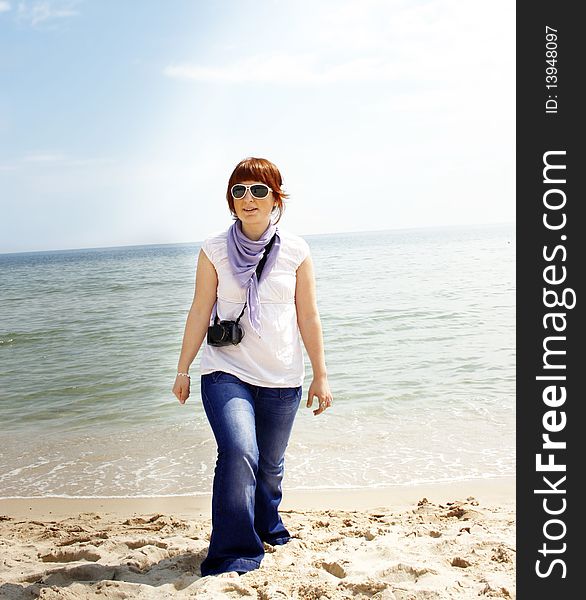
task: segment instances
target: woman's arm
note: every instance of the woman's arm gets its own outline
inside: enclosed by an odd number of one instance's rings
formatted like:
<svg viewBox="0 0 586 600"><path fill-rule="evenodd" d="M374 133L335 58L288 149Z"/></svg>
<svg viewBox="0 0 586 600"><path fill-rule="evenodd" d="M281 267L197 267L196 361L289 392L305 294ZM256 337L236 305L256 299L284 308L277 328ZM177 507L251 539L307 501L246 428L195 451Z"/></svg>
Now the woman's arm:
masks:
<svg viewBox="0 0 586 600"><path fill-rule="evenodd" d="M313 369L313 380L309 390L307 406L311 407L314 395L319 397L320 407L313 412L316 416L332 404L333 398L328 384L321 322L317 305L315 279L312 259L310 254L297 269L297 278L295 296L298 326Z"/></svg>
<svg viewBox="0 0 586 600"><path fill-rule="evenodd" d="M200 249L197 266L194 298L187 317L180 356L178 363L178 372L187 373L202 344L208 328L212 310L217 297L217 288L218 280L215 268L205 253ZM178 375L173 391L182 404L189 395L189 387L181 384L190 381L186 378Z"/></svg>
<svg viewBox="0 0 586 600"><path fill-rule="evenodd" d="M326 368L321 323L317 305L315 280L312 259L309 255L297 269L297 278L295 296L297 315L297 320L302 338L312 365L314 377L327 375Z"/></svg>

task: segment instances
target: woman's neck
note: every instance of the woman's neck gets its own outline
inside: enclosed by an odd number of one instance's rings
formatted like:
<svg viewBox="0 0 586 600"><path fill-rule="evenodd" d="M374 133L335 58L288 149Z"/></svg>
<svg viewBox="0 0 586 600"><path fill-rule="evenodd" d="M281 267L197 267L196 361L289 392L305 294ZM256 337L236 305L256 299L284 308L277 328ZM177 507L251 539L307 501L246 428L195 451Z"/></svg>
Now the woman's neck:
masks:
<svg viewBox="0 0 586 600"><path fill-rule="evenodd" d="M252 225L241 222L241 228L244 235L251 240L257 241L267 229L270 225L270 221L264 225L260 224L254 224Z"/></svg>

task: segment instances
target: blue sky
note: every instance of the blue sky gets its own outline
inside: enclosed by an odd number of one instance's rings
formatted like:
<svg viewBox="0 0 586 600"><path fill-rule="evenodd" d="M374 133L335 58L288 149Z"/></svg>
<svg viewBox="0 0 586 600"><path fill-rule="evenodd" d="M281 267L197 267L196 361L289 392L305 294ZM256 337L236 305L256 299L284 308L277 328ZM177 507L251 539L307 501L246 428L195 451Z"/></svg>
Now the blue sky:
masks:
<svg viewBox="0 0 586 600"><path fill-rule="evenodd" d="M225 200L226 181L237 162L248 155L266 157L280 167L290 199L281 225L300 234L515 221L515 3L503 0L489 2L392 0L283 1L279 0L182 0L121 2L113 0L0 0L0 252L197 241L231 223Z"/></svg>

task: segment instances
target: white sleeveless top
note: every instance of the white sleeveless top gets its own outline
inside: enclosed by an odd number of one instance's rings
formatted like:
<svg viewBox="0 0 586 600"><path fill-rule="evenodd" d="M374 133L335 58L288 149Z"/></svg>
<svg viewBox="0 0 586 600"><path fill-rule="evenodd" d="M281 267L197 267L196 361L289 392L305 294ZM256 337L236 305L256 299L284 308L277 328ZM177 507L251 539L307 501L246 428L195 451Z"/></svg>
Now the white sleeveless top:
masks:
<svg viewBox="0 0 586 600"><path fill-rule="evenodd" d="M244 336L239 344L219 347L207 345L207 333L204 341L200 369L202 375L218 370L228 372L251 384L266 387L296 387L302 385L305 373L305 365L297 319L295 300L296 270L310 253L310 247L304 239L277 226L281 242L276 261L270 272L262 272L258 290L261 307L261 317L260 337L251 329L248 304L239 322L244 332ZM217 313L220 320L236 320L246 301L246 289L239 286L231 271L228 256L227 244L228 230L211 235L203 241L201 248L213 264L218 275L217 302Z"/></svg>

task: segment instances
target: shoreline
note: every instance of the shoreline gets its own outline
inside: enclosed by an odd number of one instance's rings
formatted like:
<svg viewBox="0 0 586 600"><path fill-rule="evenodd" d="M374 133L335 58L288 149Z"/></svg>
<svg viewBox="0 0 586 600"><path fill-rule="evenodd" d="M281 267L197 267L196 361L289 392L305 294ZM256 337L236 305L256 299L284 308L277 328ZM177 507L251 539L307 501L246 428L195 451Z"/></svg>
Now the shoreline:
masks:
<svg viewBox="0 0 586 600"><path fill-rule="evenodd" d="M418 501L424 497L433 502L452 500L457 497L462 501L471 495L484 504L514 504L516 479L512 476L495 478L460 480L447 482L392 486L381 488L330 488L306 490L284 490L280 510L284 511L333 509L340 510L361 510L394 507L404 507ZM80 498L38 497L0 499L0 514L21 518L64 518L77 513L98 512L113 515L141 514L151 512L168 513L181 518L211 517L211 493L193 496L113 497Z"/></svg>

